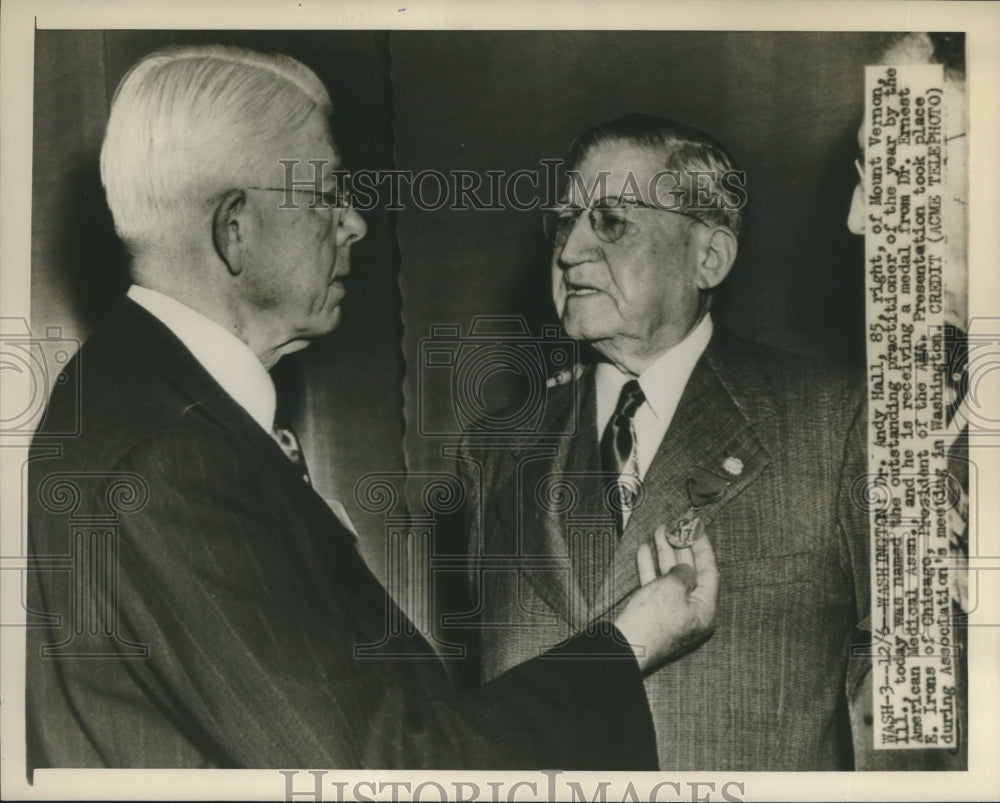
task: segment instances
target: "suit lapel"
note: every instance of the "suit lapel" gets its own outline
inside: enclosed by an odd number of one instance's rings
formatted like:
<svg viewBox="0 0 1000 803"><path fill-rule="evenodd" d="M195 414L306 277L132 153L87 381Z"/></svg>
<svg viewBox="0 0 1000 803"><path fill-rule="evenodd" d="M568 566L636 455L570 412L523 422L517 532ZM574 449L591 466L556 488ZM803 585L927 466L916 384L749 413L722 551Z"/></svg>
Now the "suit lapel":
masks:
<svg viewBox="0 0 1000 803"><path fill-rule="evenodd" d="M578 618L589 609L569 568L569 553L566 535L567 519L573 510L564 511L554 502L555 496L544 491L557 479L566 478L573 482L571 460L578 462L573 450L575 440L592 441L596 410L593 394L588 392L591 377L585 376L576 384L576 391L549 395L553 402L546 410L538 438L513 448L514 463L495 498L514 502L496 506L503 533L517 533L517 556L542 556L564 560L564 567L544 571L524 570L520 573L553 611L566 619Z"/></svg>
<svg viewBox="0 0 1000 803"><path fill-rule="evenodd" d="M614 564L591 612L591 619L600 618L637 588L639 583L635 559L637 549L644 541L651 544L656 527L663 523L669 527L689 508L688 480L700 468L729 479L729 485L720 501L706 504L699 514L714 542L728 534L712 533L710 525L719 510L751 484L771 459L757 435L754 424L775 414L769 397L748 396L739 381L739 357L729 352L735 338L719 328L692 373L667 432L644 478L644 500L631 517L616 550ZM742 471L735 477L722 469L723 461L733 456L742 463Z"/></svg>
<svg viewBox="0 0 1000 803"><path fill-rule="evenodd" d="M211 376L172 332L159 320L126 296L111 311L112 319L118 321L126 333L120 339L135 348L136 358L159 369L188 403L183 412L184 416L202 416L233 437L237 442L250 449L284 487L291 489L300 511L316 522L315 530L329 535L327 546L332 547L337 555L336 565L329 568L338 571L342 578L374 599L384 600L382 588L369 572L372 582L362 582L356 564L360 563L367 569L357 550L353 534L349 533L318 494L306 483L275 441Z"/></svg>
<svg viewBox="0 0 1000 803"><path fill-rule="evenodd" d="M139 342L145 352L144 357L161 370L181 394L190 400L183 415L202 415L249 447L279 475L295 476L301 482L297 472L275 441L212 377L165 325L137 304L126 298L127 314L131 325L140 335Z"/></svg>

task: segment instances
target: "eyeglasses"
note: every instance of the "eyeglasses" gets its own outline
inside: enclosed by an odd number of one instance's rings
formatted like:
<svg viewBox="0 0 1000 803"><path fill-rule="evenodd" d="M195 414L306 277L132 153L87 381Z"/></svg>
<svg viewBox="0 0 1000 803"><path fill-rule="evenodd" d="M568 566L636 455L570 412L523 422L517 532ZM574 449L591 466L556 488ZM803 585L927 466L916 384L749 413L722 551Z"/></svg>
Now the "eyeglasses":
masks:
<svg viewBox="0 0 1000 803"><path fill-rule="evenodd" d="M272 187L250 186L244 188L249 189L288 193L294 192L311 194L314 199L308 208L330 208L346 210L352 207L352 197L349 176L338 175L336 185L332 190L320 191L299 187ZM280 208L289 209L297 208L297 204L291 203L287 197Z"/></svg>
<svg viewBox="0 0 1000 803"><path fill-rule="evenodd" d="M604 198L587 208L566 207L546 211L543 216L543 228L548 239L557 247L564 245L581 214L586 211L592 229L597 237L605 243L614 243L621 239L628 229L629 222L626 209L633 207L668 212L686 217L698 223L709 225L702 219L692 214L645 203L637 199Z"/></svg>

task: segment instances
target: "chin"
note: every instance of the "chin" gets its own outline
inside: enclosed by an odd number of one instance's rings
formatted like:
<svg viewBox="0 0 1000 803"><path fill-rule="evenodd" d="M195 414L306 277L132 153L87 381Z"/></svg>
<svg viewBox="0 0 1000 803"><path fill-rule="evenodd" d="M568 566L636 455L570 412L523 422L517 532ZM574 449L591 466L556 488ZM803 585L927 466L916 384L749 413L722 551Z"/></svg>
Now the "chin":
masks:
<svg viewBox="0 0 1000 803"><path fill-rule="evenodd" d="M613 336L621 331L622 321L615 315L609 314L608 305L613 306L607 296L583 297L585 298L570 297L563 313L562 322L567 335L572 339L584 341L593 341Z"/></svg>
<svg viewBox="0 0 1000 803"><path fill-rule="evenodd" d="M326 317L326 319L322 334L327 334L338 328L342 320L342 309L336 305Z"/></svg>
<svg viewBox="0 0 1000 803"><path fill-rule="evenodd" d="M944 319L946 324L950 324L959 328L964 331L968 328L969 324L968 315L968 304L965 296L957 293L951 293L946 290L945 294L944 313Z"/></svg>
<svg viewBox="0 0 1000 803"><path fill-rule="evenodd" d="M589 319L583 319L579 316L568 315L563 317L563 325L567 336L571 339L586 342L593 342L614 336L617 330L601 321L597 321Z"/></svg>
<svg viewBox="0 0 1000 803"><path fill-rule="evenodd" d="M338 328L342 320L342 312L339 306L335 306L330 309L314 315L309 318L308 323L304 325L299 329L300 337L308 341L328 334Z"/></svg>

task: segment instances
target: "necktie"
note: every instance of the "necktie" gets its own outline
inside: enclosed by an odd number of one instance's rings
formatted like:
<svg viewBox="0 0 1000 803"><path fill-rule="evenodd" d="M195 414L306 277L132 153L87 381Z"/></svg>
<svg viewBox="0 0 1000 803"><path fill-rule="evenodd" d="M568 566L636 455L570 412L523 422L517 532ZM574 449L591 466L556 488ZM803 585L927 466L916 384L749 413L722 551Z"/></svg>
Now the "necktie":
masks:
<svg viewBox="0 0 1000 803"><path fill-rule="evenodd" d="M962 408L968 394L969 376L969 342L967 333L952 324L944 324L944 335L946 350L946 386L950 394L946 408L946 419L949 435L946 440L948 469L950 475L948 504L946 511L951 551L961 562L950 570L952 596L964 612L969 612L970 606L968 585L969 527L969 455L968 410Z"/></svg>
<svg viewBox="0 0 1000 803"><path fill-rule="evenodd" d="M637 475L638 469L635 457L635 437L633 421L634 414L645 401L645 396L637 380L627 381L622 388L616 408L602 435L600 447L602 470L607 473L619 475L626 473ZM629 485L622 483L622 497L623 507L628 507L628 499L632 490ZM620 536L623 528L623 510L615 510L617 532Z"/></svg>
<svg viewBox="0 0 1000 803"><path fill-rule="evenodd" d="M275 425L272 429L272 437L301 476L304 482L311 487L311 481L300 442L293 429L287 427ZM321 497L347 531L351 534L356 544L358 533L343 503L336 499Z"/></svg>
<svg viewBox="0 0 1000 803"><path fill-rule="evenodd" d="M275 425L272 430L272 437L278 444L291 463L298 471L306 483L311 485L311 482L300 442L292 429Z"/></svg>
<svg viewBox="0 0 1000 803"><path fill-rule="evenodd" d="M944 337L946 353L945 378L946 386L950 392L950 396L947 400L946 415L946 423L950 425L958 412L968 390L968 336L964 331L950 324L945 324L944 329Z"/></svg>

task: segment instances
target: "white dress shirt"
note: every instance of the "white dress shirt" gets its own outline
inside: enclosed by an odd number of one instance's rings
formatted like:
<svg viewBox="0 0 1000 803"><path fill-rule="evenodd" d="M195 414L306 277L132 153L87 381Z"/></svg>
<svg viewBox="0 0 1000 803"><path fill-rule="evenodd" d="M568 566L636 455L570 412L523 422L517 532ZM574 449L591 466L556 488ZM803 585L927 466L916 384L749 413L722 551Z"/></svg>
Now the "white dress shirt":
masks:
<svg viewBox="0 0 1000 803"><path fill-rule="evenodd" d="M247 345L214 321L168 295L133 284L126 294L170 329L219 385L270 435L273 429L276 404L276 391L271 377L258 358Z"/></svg>
<svg viewBox="0 0 1000 803"><path fill-rule="evenodd" d="M713 327L710 315L706 316L677 344L660 356L637 378L646 399L633 416L634 446L632 465L622 473L633 473L643 479L659 448L672 420L683 391L697 362L707 346L712 334ZM599 442L607 425L615 411L622 388L627 381L636 377L624 373L611 363L598 363L595 375L597 403L597 438ZM623 513L623 523L627 523L629 512L627 508Z"/></svg>
<svg viewBox="0 0 1000 803"><path fill-rule="evenodd" d="M275 387L268 371L249 347L234 335L214 321L168 295L133 284L128 288L127 295L165 325L178 338L210 375L262 428L269 436L273 436L276 401ZM357 537L357 532L344 505L339 500L323 498L344 526Z"/></svg>

